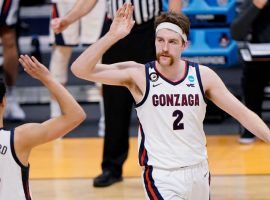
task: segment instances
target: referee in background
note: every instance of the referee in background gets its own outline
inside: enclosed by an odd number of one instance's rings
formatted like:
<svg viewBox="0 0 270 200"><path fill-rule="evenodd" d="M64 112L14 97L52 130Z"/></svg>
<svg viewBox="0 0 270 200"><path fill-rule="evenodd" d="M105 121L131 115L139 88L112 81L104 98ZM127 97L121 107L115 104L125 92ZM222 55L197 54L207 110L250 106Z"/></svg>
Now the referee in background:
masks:
<svg viewBox="0 0 270 200"><path fill-rule="evenodd" d="M94 187L105 187L117 182L122 181L122 170L123 164L127 158L129 145L129 129L133 99L129 91L125 87L103 85L103 91L105 118L105 132L103 152L102 170L102 174L96 177L93 183ZM107 14L105 18L102 32L102 36L108 32L114 16L119 7L120 7L126 2L132 3L134 10L133 17L136 22L130 34L111 47L103 56L102 63L106 64L110 64L118 62L133 61L143 64L156 59L155 44L154 18L162 12L162 0L107 0ZM76 4L70 12L65 17L54 19L51 23L53 28L56 33L60 33L62 31L69 25L87 13L92 9L92 4L91 0L78 0ZM180 13L182 5L182 0L169 0L169 9Z"/></svg>

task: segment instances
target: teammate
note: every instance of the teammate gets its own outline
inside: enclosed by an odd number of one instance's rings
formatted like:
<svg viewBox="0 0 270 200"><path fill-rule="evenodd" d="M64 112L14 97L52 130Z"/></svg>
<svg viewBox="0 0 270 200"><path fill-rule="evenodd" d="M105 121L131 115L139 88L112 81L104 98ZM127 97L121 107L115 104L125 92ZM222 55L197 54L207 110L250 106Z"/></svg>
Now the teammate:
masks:
<svg viewBox="0 0 270 200"><path fill-rule="evenodd" d="M99 37L101 32L103 21L105 14L105 0L96 1L98 0L92 0L86 5L80 5L80 2L77 3L76 0L52 0L52 21L57 22L58 18L61 18L66 15L72 20L67 22L72 24L62 32L58 32L55 35L51 28L50 31L50 41L53 45L53 50L51 56L50 65L49 67L52 74L61 84L65 85L67 81L68 70L68 66L69 62L72 52L72 47L79 45L77 44L89 45L95 42ZM83 17L79 20L73 21L72 15L73 14L69 15L69 11L74 7L80 6L82 13L85 8L89 12ZM50 109L51 117L55 117L61 114L58 103L52 97L50 105Z"/></svg>
<svg viewBox="0 0 270 200"><path fill-rule="evenodd" d="M31 198L28 181L29 177L29 166L28 159L32 148L38 145L51 141L64 135L80 124L85 118L85 113L79 105L64 87L55 81L45 66L40 63L33 57L25 56L21 55L19 60L28 74L42 82L55 97L59 104L62 112L62 115L56 118L50 119L42 123L29 123L19 126L12 130L5 130L3 124L3 116L6 106L6 98L5 93L6 89L2 80L0 83L0 98L1 102L0 107L0 128L1 126L0 135L0 200L30 200Z"/></svg>
<svg viewBox="0 0 270 200"><path fill-rule="evenodd" d="M25 113L18 103L15 90L16 81L18 70L18 64L19 64L17 59L18 55L17 39L16 32L16 26L18 19L18 14L19 4L20 0L12 0L14 1L6 0L1 0L0 3L0 44L2 39L4 61L3 66L4 70L5 80L7 84L7 102L8 102L4 117L7 120L13 120L17 121L17 120L21 121L25 119Z"/></svg>
<svg viewBox="0 0 270 200"><path fill-rule="evenodd" d="M137 114L140 122L139 129L139 162L143 169L143 180L147 199L173 199L204 200L209 199L209 172L207 160L206 140L203 125L206 107L206 97L235 118L249 130L266 142L270 142L270 131L266 124L255 114L249 110L228 91L222 81L212 70L207 67L181 60L179 56L186 47L190 24L188 18L181 13L168 12L163 14L156 19L156 38L155 43L157 55L157 60L144 65L132 61L116 63L111 65L97 64L97 62L107 49L119 40L128 35L134 24L132 17L132 6L127 3L118 10L108 33L94 44L83 52L72 65L71 69L75 75L83 79L113 85L121 85L127 87L132 94L136 103Z"/></svg>

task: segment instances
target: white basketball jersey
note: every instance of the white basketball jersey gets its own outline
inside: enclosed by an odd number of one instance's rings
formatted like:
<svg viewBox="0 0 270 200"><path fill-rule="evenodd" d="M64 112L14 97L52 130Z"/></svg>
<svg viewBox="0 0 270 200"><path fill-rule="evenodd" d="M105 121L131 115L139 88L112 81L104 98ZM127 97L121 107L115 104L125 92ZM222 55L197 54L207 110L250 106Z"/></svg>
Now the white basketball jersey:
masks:
<svg viewBox="0 0 270 200"><path fill-rule="evenodd" d="M0 3L0 25L6 25L11 26L16 24L17 22L18 16L19 0L1 0Z"/></svg>
<svg viewBox="0 0 270 200"><path fill-rule="evenodd" d="M75 4L76 2L76 0L51 0L52 3L68 3Z"/></svg>
<svg viewBox="0 0 270 200"><path fill-rule="evenodd" d="M31 196L30 194L28 181L29 179L29 167L25 167L18 159L15 152L14 145L14 130L9 131L1 129L0 132L0 200L31 200Z"/></svg>
<svg viewBox="0 0 270 200"><path fill-rule="evenodd" d="M139 122L139 162L141 166L151 166L166 169L170 169L189 166L197 164L207 159L206 140L205 134L203 128L203 122L206 110L206 104L199 71L199 65L195 63L186 62L184 77L175 83L167 79L157 70L154 61L146 64L146 91L143 100L136 105L136 109Z"/></svg>

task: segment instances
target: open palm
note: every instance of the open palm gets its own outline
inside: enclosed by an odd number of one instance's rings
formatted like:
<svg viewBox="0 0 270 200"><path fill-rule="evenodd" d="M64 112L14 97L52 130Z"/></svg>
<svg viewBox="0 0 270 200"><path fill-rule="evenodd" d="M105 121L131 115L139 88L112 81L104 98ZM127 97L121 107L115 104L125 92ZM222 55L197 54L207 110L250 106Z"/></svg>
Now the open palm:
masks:
<svg viewBox="0 0 270 200"><path fill-rule="evenodd" d="M42 64L33 56L31 58L27 55L21 55L19 59L19 61L22 65L25 71L31 76L36 79L41 80L41 81L46 79L46 78L50 77L50 73L48 69Z"/></svg>
<svg viewBox="0 0 270 200"><path fill-rule="evenodd" d="M117 38L121 39L128 35L130 32L135 22L133 19L133 6L129 3L125 3L123 6L118 9L116 14L113 20L112 24L110 28L110 33L117 37Z"/></svg>

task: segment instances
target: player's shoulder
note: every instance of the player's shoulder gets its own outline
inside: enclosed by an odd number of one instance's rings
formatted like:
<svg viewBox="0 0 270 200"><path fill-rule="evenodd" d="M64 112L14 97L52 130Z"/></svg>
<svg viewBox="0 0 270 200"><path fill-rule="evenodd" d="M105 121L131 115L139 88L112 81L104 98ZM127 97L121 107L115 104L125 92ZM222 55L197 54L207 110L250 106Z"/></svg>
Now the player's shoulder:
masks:
<svg viewBox="0 0 270 200"><path fill-rule="evenodd" d="M31 135L35 130L36 128L40 126L40 124L38 123L26 123L21 125L20 125L15 128L14 129L14 133L16 136L17 140L21 141L19 142L22 143L26 142L30 140L31 140Z"/></svg>
<svg viewBox="0 0 270 200"><path fill-rule="evenodd" d="M210 75L210 77L217 74L214 72L214 70L207 66L199 64L198 66L199 66L200 73L203 79L203 77L208 77L208 79Z"/></svg>
<svg viewBox="0 0 270 200"><path fill-rule="evenodd" d="M211 88L219 83L220 79L216 72L212 69L209 67L203 65L199 65L200 70L200 74L203 86L205 90L207 90Z"/></svg>

